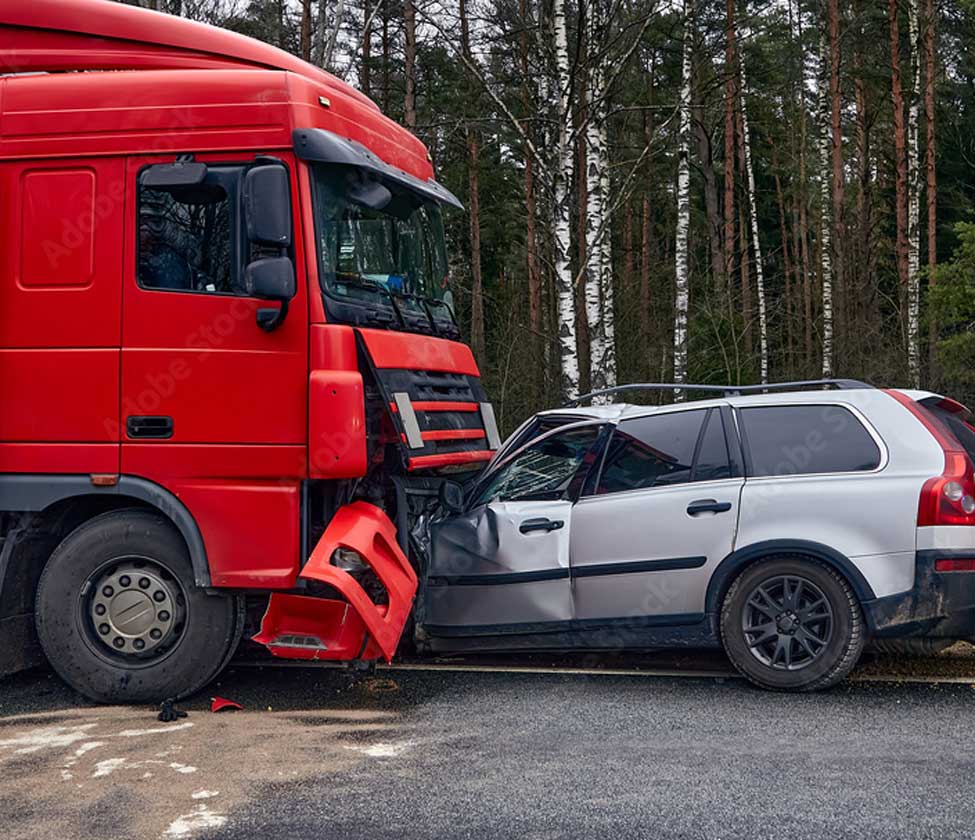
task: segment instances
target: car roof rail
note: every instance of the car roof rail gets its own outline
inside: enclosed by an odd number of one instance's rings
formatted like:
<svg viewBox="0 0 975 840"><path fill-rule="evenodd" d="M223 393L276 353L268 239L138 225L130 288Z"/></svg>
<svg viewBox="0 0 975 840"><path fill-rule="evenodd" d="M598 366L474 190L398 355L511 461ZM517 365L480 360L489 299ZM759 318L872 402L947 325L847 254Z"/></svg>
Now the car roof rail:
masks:
<svg viewBox="0 0 975 840"><path fill-rule="evenodd" d="M736 396L766 393L776 391L796 391L808 388L833 388L839 390L871 389L875 386L859 380L851 379L819 379L748 385L724 385L685 383L638 383L626 384L594 391L584 394L564 404L564 407L574 407L595 397L612 395L630 391L667 391L672 392L695 391L726 396Z"/></svg>

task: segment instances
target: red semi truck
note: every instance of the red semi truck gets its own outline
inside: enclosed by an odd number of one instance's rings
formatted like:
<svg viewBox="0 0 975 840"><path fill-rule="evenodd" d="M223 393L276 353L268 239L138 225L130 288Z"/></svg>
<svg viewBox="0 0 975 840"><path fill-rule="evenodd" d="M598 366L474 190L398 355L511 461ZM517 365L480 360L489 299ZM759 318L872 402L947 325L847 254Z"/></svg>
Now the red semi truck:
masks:
<svg viewBox="0 0 975 840"><path fill-rule="evenodd" d="M425 147L352 87L282 51L226 31L104 0L0 2L0 374L0 672L27 664L41 648L61 676L89 697L106 701L144 701L191 693L213 677L235 650L252 608L261 624L255 637L279 657L343 660L391 658L408 619L418 584L407 537L414 519L450 474L479 468L500 444L475 362L453 319L440 208L458 201L435 180Z"/></svg>

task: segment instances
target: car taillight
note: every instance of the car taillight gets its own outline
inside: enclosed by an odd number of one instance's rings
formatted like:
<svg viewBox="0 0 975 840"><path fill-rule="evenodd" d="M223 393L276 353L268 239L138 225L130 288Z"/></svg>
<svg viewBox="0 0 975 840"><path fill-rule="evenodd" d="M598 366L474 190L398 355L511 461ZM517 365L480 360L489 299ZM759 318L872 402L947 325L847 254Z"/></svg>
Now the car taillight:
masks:
<svg viewBox="0 0 975 840"><path fill-rule="evenodd" d="M975 527L975 468L967 454L954 436L935 415L906 395L891 389L886 392L907 408L925 427L937 441L944 452L945 464L942 474L926 481L920 493L917 526L959 525Z"/></svg>
<svg viewBox="0 0 975 840"><path fill-rule="evenodd" d="M966 454L956 451L945 451L946 463L944 473L940 476L929 479L923 486L920 497L917 526L954 525L975 525L975 479L973 467Z"/></svg>

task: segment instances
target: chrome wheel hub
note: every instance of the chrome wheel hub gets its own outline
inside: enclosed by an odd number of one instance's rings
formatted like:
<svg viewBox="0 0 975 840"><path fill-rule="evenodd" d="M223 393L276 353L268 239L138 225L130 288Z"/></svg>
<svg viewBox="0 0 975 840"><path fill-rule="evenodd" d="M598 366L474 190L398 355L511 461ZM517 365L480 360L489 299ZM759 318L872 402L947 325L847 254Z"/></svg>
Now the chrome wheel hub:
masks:
<svg viewBox="0 0 975 840"><path fill-rule="evenodd" d="M113 567L93 581L89 613L96 639L115 653L142 656L150 653L171 640L176 630L179 605L177 583L165 580L161 572L145 564L122 563Z"/></svg>

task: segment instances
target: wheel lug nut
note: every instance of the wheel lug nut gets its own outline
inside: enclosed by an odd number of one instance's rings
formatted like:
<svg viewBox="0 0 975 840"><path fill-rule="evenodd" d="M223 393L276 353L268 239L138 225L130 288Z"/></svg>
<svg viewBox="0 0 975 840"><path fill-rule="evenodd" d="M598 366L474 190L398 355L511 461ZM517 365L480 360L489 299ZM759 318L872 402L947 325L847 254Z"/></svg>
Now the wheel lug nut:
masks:
<svg viewBox="0 0 975 840"><path fill-rule="evenodd" d="M166 610L161 610L158 614L158 619L164 622L169 621L170 617L170 613Z"/></svg>
<svg viewBox="0 0 975 840"><path fill-rule="evenodd" d="M145 648L145 643L143 639L134 639L133 645L137 650L141 650Z"/></svg>
<svg viewBox="0 0 975 840"><path fill-rule="evenodd" d="M153 593L153 597L156 602L160 602L164 601L166 597L165 593L161 590L158 590Z"/></svg>
<svg viewBox="0 0 975 840"><path fill-rule="evenodd" d="M158 640L162 637L162 632L157 628L153 628L149 633L150 637L154 640Z"/></svg>
<svg viewBox="0 0 975 840"><path fill-rule="evenodd" d="M112 597L114 594L114 589L111 585L106 585L102 590L103 595L108 598Z"/></svg>
<svg viewBox="0 0 975 840"><path fill-rule="evenodd" d="M127 575L120 576L119 582L121 586L126 587L130 586L131 582L131 578Z"/></svg>
<svg viewBox="0 0 975 840"><path fill-rule="evenodd" d="M124 639L120 637L116 637L113 641L113 644L115 647L120 649L124 647L125 643Z"/></svg>
<svg viewBox="0 0 975 840"><path fill-rule="evenodd" d="M107 635L110 631L110 627L107 623L102 623L99 627L99 632L103 635Z"/></svg>
<svg viewBox="0 0 975 840"><path fill-rule="evenodd" d="M105 615L106 609L105 605L99 603L95 607L95 613L99 616Z"/></svg>
<svg viewBox="0 0 975 840"><path fill-rule="evenodd" d="M138 584L141 589L145 589L149 588L150 584L150 579L143 577L139 580Z"/></svg>

